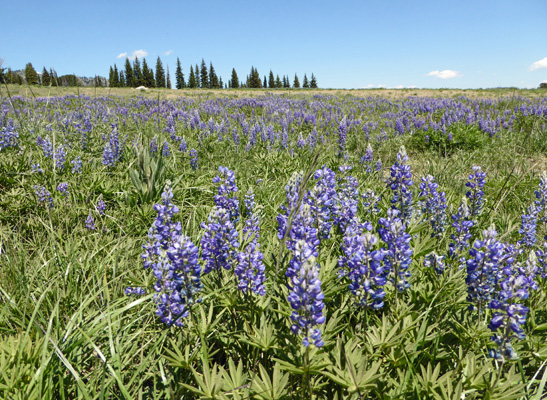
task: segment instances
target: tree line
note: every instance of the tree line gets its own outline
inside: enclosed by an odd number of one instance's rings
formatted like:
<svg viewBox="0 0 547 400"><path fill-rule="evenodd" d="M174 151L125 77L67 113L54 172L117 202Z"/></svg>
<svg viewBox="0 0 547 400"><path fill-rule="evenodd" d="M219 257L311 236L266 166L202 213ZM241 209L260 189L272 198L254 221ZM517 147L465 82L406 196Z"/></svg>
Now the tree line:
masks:
<svg viewBox="0 0 547 400"><path fill-rule="evenodd" d="M264 75L262 80L257 69L253 66L244 80L240 80L235 68L232 71L230 79L226 82L216 72L211 61L208 65L203 58L200 64L190 65L188 76L186 78L180 61L177 57L175 76L175 89L192 88L206 88L211 89L236 88L318 88L316 76L312 73L310 79L304 74L302 86L296 73L291 85L289 75L285 75L281 78L270 70L268 78ZM138 87L143 86L151 88L172 88L169 69L165 70L160 57L157 58L155 70L149 67L145 57L141 61L136 57L132 63L127 57L123 68L119 68L116 64L110 66L108 82L110 87Z"/></svg>
<svg viewBox="0 0 547 400"><path fill-rule="evenodd" d="M90 85L98 87L107 86L108 83L104 77L96 76L93 78L83 78L79 77L74 74L69 74L58 76L57 72L52 68L47 69L45 66L40 75L29 61L26 65L24 71L14 71L10 68L4 68L0 64L0 83L15 84L23 84L49 86L86 86Z"/></svg>

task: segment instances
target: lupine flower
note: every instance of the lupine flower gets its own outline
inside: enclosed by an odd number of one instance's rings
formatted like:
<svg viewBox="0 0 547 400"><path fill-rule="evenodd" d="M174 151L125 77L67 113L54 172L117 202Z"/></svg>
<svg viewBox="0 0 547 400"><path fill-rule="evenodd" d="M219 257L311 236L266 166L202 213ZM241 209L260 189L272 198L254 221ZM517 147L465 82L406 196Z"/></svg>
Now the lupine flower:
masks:
<svg viewBox="0 0 547 400"><path fill-rule="evenodd" d="M317 230L319 239L329 239L332 225L333 225L332 216L337 199L335 173L324 165L323 168L319 169L314 173L314 177L317 181L313 189L308 192L305 201L310 207L311 214L314 220L313 224Z"/></svg>
<svg viewBox="0 0 547 400"><path fill-rule="evenodd" d="M63 145L59 145L55 153L55 167L61 171L64 169L64 164L66 160L66 152Z"/></svg>
<svg viewBox="0 0 547 400"><path fill-rule="evenodd" d="M31 167L33 172L35 172L39 174L42 174L44 172L40 165L41 164L32 164Z"/></svg>
<svg viewBox="0 0 547 400"><path fill-rule="evenodd" d="M152 157L155 157L157 153L158 149L157 140L155 136L151 141L150 144L150 153Z"/></svg>
<svg viewBox="0 0 547 400"><path fill-rule="evenodd" d="M0 152L4 149L9 147L13 147L17 146L19 136L15 129L12 121L10 120L7 125L0 130Z"/></svg>
<svg viewBox="0 0 547 400"><path fill-rule="evenodd" d="M209 215L207 224L203 223L200 225L205 231L201 239L202 255L202 260L206 263L202 273L206 274L214 270L219 270L222 268L228 270L232 268L237 258L236 248L239 247L238 234L231 220L229 211L222 207L214 206Z"/></svg>
<svg viewBox="0 0 547 400"><path fill-rule="evenodd" d="M430 175L426 177L422 177L422 182L420 185L420 197L425 199L422 203L422 213L425 219L429 221L433 231L431 235L433 237L440 237L445 229L446 221L446 207L447 209L445 193L437 191L438 187L434 177Z"/></svg>
<svg viewBox="0 0 547 400"><path fill-rule="evenodd" d="M379 160L375 163L375 169L378 173L379 172L382 170L382 162L383 161Z"/></svg>
<svg viewBox="0 0 547 400"><path fill-rule="evenodd" d="M547 171L543 171L539 183L538 188L535 192L535 198L536 196L535 204L538 211L538 222L543 224L542 232L545 240L547 240Z"/></svg>
<svg viewBox="0 0 547 400"><path fill-rule="evenodd" d="M71 161L72 166L73 164L72 170L72 174L77 173L81 174L82 162L80 156L79 156L72 160Z"/></svg>
<svg viewBox="0 0 547 400"><path fill-rule="evenodd" d="M361 157L360 162L360 164L364 166L365 170L365 172L369 174L372 173L373 152L372 145L371 147L370 142L367 147L365 155Z"/></svg>
<svg viewBox="0 0 547 400"><path fill-rule="evenodd" d="M449 254L452 259L457 258L469 245L469 239L471 239L470 228L474 226L474 222L470 220L470 212L467 203L467 198L463 196L462 202L456 214L452 216L453 223L452 227L457 231L451 235L451 238L454 242L449 243ZM465 264L465 257L459 260Z"/></svg>
<svg viewBox="0 0 547 400"><path fill-rule="evenodd" d="M445 257L444 255L439 255L435 252L429 252L425 257L424 262L424 266L427 268L434 268L437 274L439 274L439 275L443 273L445 269L445 265L444 261Z"/></svg>
<svg viewBox="0 0 547 400"><path fill-rule="evenodd" d="M146 294L146 290L140 287L128 287L125 289L125 293L127 296L136 295L141 296Z"/></svg>
<svg viewBox="0 0 547 400"><path fill-rule="evenodd" d="M500 275L504 269L510 269L514 261L512 252L508 252L506 246L496 239L497 233L493 227L483 231L483 239L475 241L469 252L470 257L467 261L467 275L466 282L468 286L468 295L467 299L471 304L470 309L477 307L481 312L492 299L496 289L496 285Z"/></svg>
<svg viewBox="0 0 547 400"><path fill-rule="evenodd" d="M197 170L198 166L198 154L196 150L195 149L191 149L193 150L190 150L189 154L191 158L190 160L190 164L192 168L194 171Z"/></svg>
<svg viewBox="0 0 547 400"><path fill-rule="evenodd" d="M45 158L53 158L53 145L49 139L48 137L44 139L40 136L38 136L37 139L37 144L42 148L43 152Z"/></svg>
<svg viewBox="0 0 547 400"><path fill-rule="evenodd" d="M283 205L280 206L282 212L277 216L278 226L278 237L281 241L285 237L286 233L288 220L291 213L296 213L296 208L298 203L300 190L303 178L303 174L300 172L294 172L285 188L287 202L287 206Z"/></svg>
<svg viewBox="0 0 547 400"><path fill-rule="evenodd" d="M347 136L347 128L346 117L344 117L340 123L338 127L338 157L341 157L345 155Z"/></svg>
<svg viewBox="0 0 547 400"><path fill-rule="evenodd" d="M336 203L334 206L334 221L339 227L342 233L344 233L348 227L356 222L357 208L359 199L358 180L347 173L351 170L351 167L347 165L343 165L338 169L343 175L337 179L337 194Z"/></svg>
<svg viewBox="0 0 547 400"><path fill-rule="evenodd" d="M90 230L95 230L95 224L94 219L91 213L90 213L86 219L85 221L86 225L86 228Z"/></svg>
<svg viewBox="0 0 547 400"><path fill-rule="evenodd" d="M482 212L483 207L484 203L484 191L482 190L485 184L486 173L482 171L481 166L473 166L473 172L475 173L469 175L469 180L465 185L470 189L466 193L467 198L469 199L470 215L471 219L476 219Z"/></svg>
<svg viewBox="0 0 547 400"><path fill-rule="evenodd" d="M323 302L324 297L321 287L321 282L318 278L318 267L313 252L304 240L299 240L295 245L295 255L298 259L299 267L291 277L289 286L290 290L288 300L293 310L291 319L294 323L291 327L291 331L295 334L302 334L304 337L301 344L308 348L311 339L316 347L321 347L324 343L321 337L321 330L313 327L325 323L325 318L323 314L324 303Z"/></svg>
<svg viewBox="0 0 547 400"><path fill-rule="evenodd" d="M413 207L412 206L412 194L410 187L413 185L411 169L409 165L404 163L408 162L408 158L405 147L402 145L397 155L397 161L391 168L390 177L387 182L389 187L393 192L393 197L391 201L393 208L398 210L401 218L404 223L408 222L412 216Z"/></svg>
<svg viewBox="0 0 547 400"><path fill-rule="evenodd" d="M522 239L520 243L528 247L533 247L537 241L536 237L537 221L539 210L537 205L534 204L527 208L527 214L521 215L521 227L518 232L522 235Z"/></svg>
<svg viewBox="0 0 547 400"><path fill-rule="evenodd" d="M36 185L34 187L35 191L35 195L39 198L38 199L39 204L43 205L48 208L51 209L53 208L53 198L52 198L50 193L45 187Z"/></svg>
<svg viewBox="0 0 547 400"><path fill-rule="evenodd" d="M114 166L116 162L120 160L122 155L123 150L123 146L120 145L119 141L118 132L115 124L111 133L108 138L108 142L106 142L103 152L103 165L110 167L110 166Z"/></svg>
<svg viewBox="0 0 547 400"><path fill-rule="evenodd" d="M105 214L106 204L103 200L104 199L100 199L97 203L96 208L99 213L101 216Z"/></svg>
<svg viewBox="0 0 547 400"><path fill-rule="evenodd" d="M214 196L214 200L217 207L225 208L229 212L232 223L236 223L239 218L239 201L236 196L238 189L235 182L235 173L226 167L220 166L219 171L220 175L215 176L213 179L213 183L219 184L217 191L218 194Z"/></svg>
<svg viewBox="0 0 547 400"><path fill-rule="evenodd" d="M494 332L498 332L501 327L501 332L494 334L491 338L498 347L494 349L490 349L489 353L492 358L501 359L505 357L512 359L518 358L513 348L511 343L514 338L521 340L525 338L525 334L522 326L525 323L528 310L521 302L529 297L529 289L537 289L537 285L534 280L535 274L537 270L535 254L532 252L526 263L526 268L517 268L517 271L506 268L500 271L499 276L498 290L494 295L494 299L490 302L489 307L495 311L488 327Z"/></svg>
<svg viewBox="0 0 547 400"><path fill-rule="evenodd" d="M186 152L187 150L187 144L185 139L183 137L180 142L179 151L182 152Z"/></svg>
<svg viewBox="0 0 547 400"><path fill-rule="evenodd" d="M164 141L162 149L162 156L165 157L169 157L170 153L169 149L169 145L167 141Z"/></svg>
<svg viewBox="0 0 547 400"><path fill-rule="evenodd" d="M542 249L539 249L535 251L538 263L538 269L537 273L541 278L545 279L547 276L547 242L544 242L543 245Z"/></svg>
<svg viewBox="0 0 547 400"><path fill-rule="evenodd" d="M339 258L339 265L341 269L341 275L347 275L350 280L349 288L351 292L356 298L357 304L361 306L376 309L383 307L385 294L383 287L387 282L387 277L389 270L383 266L382 262L386 253L384 249L375 250L374 248L378 241L377 237L369 232L362 233L356 233L352 232L344 237L342 248L344 255Z"/></svg>
<svg viewBox="0 0 547 400"><path fill-rule="evenodd" d="M384 263L393 273L393 281L399 291L403 291L411 286L407 279L412 275L408 270L412 260L411 259L413 252L409 245L411 238L409 234L405 232L406 226L402 220L398 217L399 211L395 209L388 209L388 218L380 218L379 223L381 226L379 230L380 237L388 246L387 252L384 258Z"/></svg>
<svg viewBox="0 0 547 400"><path fill-rule="evenodd" d="M68 187L68 183L60 183L57 188L57 192L58 190L64 197L68 197L69 195Z"/></svg>

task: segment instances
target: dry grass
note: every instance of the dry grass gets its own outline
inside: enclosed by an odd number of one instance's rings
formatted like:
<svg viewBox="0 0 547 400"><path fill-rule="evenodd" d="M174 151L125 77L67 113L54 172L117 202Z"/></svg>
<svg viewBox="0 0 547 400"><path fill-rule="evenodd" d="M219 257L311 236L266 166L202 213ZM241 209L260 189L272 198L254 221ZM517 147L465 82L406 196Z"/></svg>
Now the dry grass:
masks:
<svg viewBox="0 0 547 400"><path fill-rule="evenodd" d="M142 96L150 98L173 99L180 97L201 97L205 96L218 97L252 97L270 93L280 94L291 96L306 94L317 94L338 96L373 97L399 98L412 96L453 98L463 96L470 98L495 98L505 96L516 96L535 97L547 95L547 90L537 89L520 89L512 88L490 89L184 89L180 90L172 89L157 89L137 90L132 88L52 87L17 85L0 86L0 97L5 97L9 92L12 96L35 97L52 97L68 95L84 95L92 97L113 96Z"/></svg>

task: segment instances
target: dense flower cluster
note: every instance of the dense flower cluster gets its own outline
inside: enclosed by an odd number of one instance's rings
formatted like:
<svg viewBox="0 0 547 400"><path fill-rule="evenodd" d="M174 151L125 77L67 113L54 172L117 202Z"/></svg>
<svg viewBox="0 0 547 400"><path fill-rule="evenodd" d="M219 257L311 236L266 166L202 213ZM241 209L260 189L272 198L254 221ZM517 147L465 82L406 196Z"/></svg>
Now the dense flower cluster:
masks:
<svg viewBox="0 0 547 400"><path fill-rule="evenodd" d="M82 166L82 162L80 156L77 156L75 159L71 160L71 164L73 165L72 170L73 175L75 173L81 174Z"/></svg>
<svg viewBox="0 0 547 400"><path fill-rule="evenodd" d="M409 245L411 237L406 231L406 226L402 220L398 217L399 211L395 209L388 209L388 218L380 218L379 223L381 226L378 230L381 238L388 246L384 261L385 265L393 272L393 281L399 291L403 291L411 286L407 279L412 275L408 270L412 260L412 256L413 252Z"/></svg>
<svg viewBox="0 0 547 400"><path fill-rule="evenodd" d="M144 268L150 268L156 278L155 291L156 315L167 325L183 326L182 319L188 316L189 312L188 307L199 301L198 294L201 290L202 286L200 278L201 274L201 268L198 261L198 249L187 236L181 234L181 225L173 221L174 214L178 213L178 207L172 203L173 194L171 189L168 185L162 195L162 204L155 204L154 208L157 216L149 231L149 242L143 247L145 251L142 257L144 261ZM130 289L128 294L137 294L134 289Z"/></svg>
<svg viewBox="0 0 547 400"><path fill-rule="evenodd" d="M477 218L482 212L484 204L484 193L483 189L485 184L486 173L481 170L483 169L479 166L473 166L473 173L469 175L469 179L466 185L469 189L466 193L467 198L469 199L470 217L473 220Z"/></svg>
<svg viewBox="0 0 547 400"><path fill-rule="evenodd" d="M219 270L222 268L228 270L232 268L237 260L237 253L235 249L239 247L238 234L230 218L230 214L228 210L221 207L215 206L211 211L208 218L207 224L203 223L200 225L205 231L201 239L202 257L205 263L202 273L206 274L214 270Z"/></svg>
<svg viewBox="0 0 547 400"><path fill-rule="evenodd" d="M320 329L313 327L325 323L325 318L323 314L324 305L323 301L324 297L321 287L321 282L318 278L318 266L312 250L304 240L299 240L295 243L294 250L294 255L297 260L299 267L290 278L290 291L288 300L293 310L291 319L294 323L291 327L293 334L303 334L302 344L306 347L310 345L310 338L316 347L320 347L324 345L321 335Z"/></svg>
<svg viewBox="0 0 547 400"><path fill-rule="evenodd" d="M440 237L445 230L446 220L446 210L447 206L445 192L438 192L438 185L435 181L434 177L430 175L422 177L422 181L419 187L420 189L420 197L424 198L422 205L422 214L425 220L429 221L433 231L432 236Z"/></svg>
<svg viewBox="0 0 547 400"><path fill-rule="evenodd" d="M229 213L231 222L236 223L239 218L239 202L236 195L238 189L235 182L235 173L226 167L220 166L219 169L219 174L213 178L213 183L218 184L217 193L214 197L215 204L218 207L226 209Z"/></svg>
<svg viewBox="0 0 547 400"><path fill-rule="evenodd" d="M189 153L190 157L190 163L191 167L194 171L198 169L198 154L196 150L195 149L191 149Z"/></svg>
<svg viewBox="0 0 547 400"><path fill-rule="evenodd" d="M91 213L90 213L86 219L85 221L86 227L87 229L91 230L95 230L95 222L93 217Z"/></svg>
<svg viewBox="0 0 547 400"><path fill-rule="evenodd" d="M64 197L68 197L70 193L69 194L68 187L68 183L60 183L57 188L57 191L63 195Z"/></svg>
<svg viewBox="0 0 547 400"><path fill-rule="evenodd" d="M103 200L104 199L100 199L97 203L96 208L100 215L104 215L105 214L106 204Z"/></svg>
<svg viewBox="0 0 547 400"><path fill-rule="evenodd" d="M348 276L350 282L349 287L352 294L356 296L357 302L360 306L376 309L383 307L385 294L383 287L387 282L387 277L389 273L389 269L384 267L383 262L386 252L384 249L374 249L378 241L377 237L369 232L364 232L345 236L343 241L342 248L344 255L339 258L339 265L342 269L341 273Z"/></svg>
<svg viewBox="0 0 547 400"><path fill-rule="evenodd" d="M533 247L536 243L537 240L536 235L538 215L540 211L537 205L533 204L527 210L526 214L521 215L521 227L518 232L522 235L522 239L520 243L528 247Z"/></svg>
<svg viewBox="0 0 547 400"><path fill-rule="evenodd" d="M324 165L323 168L317 170L313 176L316 181L315 185L306 195L305 201L311 208L310 212L313 218L313 226L317 229L319 240L329 239L331 229L333 224L332 220L332 216L337 199L335 173Z"/></svg>
<svg viewBox="0 0 547 400"><path fill-rule="evenodd" d="M339 168L341 175L337 180L337 195L334 207L334 213L333 218L335 223L340 229L342 233L346 233L347 228L357 223L357 211L359 200L359 192L358 188L359 184L356 178L348 174L352 167L344 165Z"/></svg>
<svg viewBox="0 0 547 400"><path fill-rule="evenodd" d="M451 234L451 239L454 241L449 244L449 256L454 259L458 258L467 247L469 247L469 241L471 238L470 229L474 226L474 222L470 220L470 213L466 197L462 197L462 202L456 214L452 216L453 223L452 226L455 230L455 233ZM465 256L461 261L465 261Z"/></svg>
<svg viewBox="0 0 547 400"><path fill-rule="evenodd" d="M13 147L17 146L19 136L12 121L10 120L5 127L0 128L0 152L4 149L9 147Z"/></svg>
<svg viewBox="0 0 547 400"><path fill-rule="evenodd" d="M405 149L402 145L397 155L397 160L390 170L390 177L388 180L388 185L394 194L391 201L393 208L399 211L400 217L404 223L408 223L411 219L413 210L412 201L412 192L410 188L413 185L411 169L407 163L408 157Z"/></svg>
<svg viewBox="0 0 547 400"><path fill-rule="evenodd" d="M40 204L43 205L49 209L52 209L54 204L53 199L50 193L45 187L36 185L34 187L35 191L35 195L36 195Z"/></svg>
<svg viewBox="0 0 547 400"><path fill-rule="evenodd" d="M103 152L103 165L109 167L113 166L121 159L123 151L123 144L120 144L117 127L113 125L111 134L108 137L108 141L105 140L105 146Z"/></svg>
<svg viewBox="0 0 547 400"><path fill-rule="evenodd" d="M61 146L58 146L55 152L55 167L60 171L64 170L64 166L66 159L66 152L63 145L59 145Z"/></svg>

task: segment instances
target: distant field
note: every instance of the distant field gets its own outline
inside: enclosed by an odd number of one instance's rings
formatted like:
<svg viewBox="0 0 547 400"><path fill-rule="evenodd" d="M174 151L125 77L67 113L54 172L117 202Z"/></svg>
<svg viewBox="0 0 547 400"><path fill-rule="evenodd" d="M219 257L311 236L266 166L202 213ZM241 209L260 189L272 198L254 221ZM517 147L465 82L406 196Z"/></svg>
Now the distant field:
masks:
<svg viewBox="0 0 547 400"><path fill-rule="evenodd" d="M10 85L0 93L0 398L184 399L541 399L547 391L547 101L546 91L501 89L485 90L164 90L47 88Z"/></svg>

